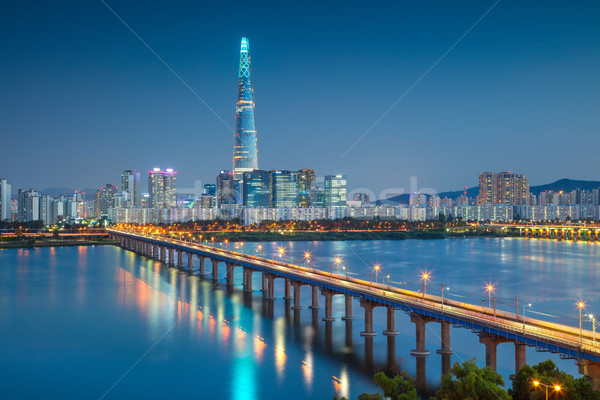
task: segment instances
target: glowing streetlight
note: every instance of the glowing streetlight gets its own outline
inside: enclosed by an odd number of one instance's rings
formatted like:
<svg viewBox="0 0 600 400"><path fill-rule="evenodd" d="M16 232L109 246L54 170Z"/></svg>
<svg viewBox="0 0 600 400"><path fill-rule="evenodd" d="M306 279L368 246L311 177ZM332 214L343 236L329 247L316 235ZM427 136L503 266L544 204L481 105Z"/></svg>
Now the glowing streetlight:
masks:
<svg viewBox="0 0 600 400"><path fill-rule="evenodd" d="M228 239L225 239L224 241L226 246L226 250L228 251L228 241L229 243Z"/></svg>
<svg viewBox="0 0 600 400"><path fill-rule="evenodd" d="M546 400L548 400L548 388L553 388L556 392L560 392L562 388L561 386L557 384L553 385L548 385L536 380L535 379L532 383L533 385L536 389L541 386L545 388L545 396Z"/></svg>
<svg viewBox="0 0 600 400"><path fill-rule="evenodd" d="M595 342L596 326L597 323L596 318L593 314L588 314L588 316L590 319L592 323L593 331L593 335L592 337L594 342Z"/></svg>
<svg viewBox="0 0 600 400"><path fill-rule="evenodd" d="M281 259L285 254L285 248L281 247L279 247L278 250L278 254Z"/></svg>
<svg viewBox="0 0 600 400"><path fill-rule="evenodd" d="M488 308L491 308L491 294L494 290L494 284L490 283L489 282L486 286L486 290L488 293Z"/></svg>
<svg viewBox="0 0 600 400"><path fill-rule="evenodd" d="M307 251L305 251L304 254L305 264L306 268L308 268L308 264L310 261L311 253ZM313 271L314 269L314 263L313 265Z"/></svg>
<svg viewBox="0 0 600 400"><path fill-rule="evenodd" d="M580 337L580 341L582 344L582 309L585 308L585 304L583 301L579 301L577 304L577 306L579 310L579 321Z"/></svg>
<svg viewBox="0 0 600 400"><path fill-rule="evenodd" d="M262 255L262 245L258 245L258 251L259 255Z"/></svg>
<svg viewBox="0 0 600 400"><path fill-rule="evenodd" d="M336 265L338 270L338 275L339 273L339 268L341 261L342 263L342 258L340 257L336 257L335 256L334 261ZM332 276L332 269L330 266L330 276Z"/></svg>
<svg viewBox="0 0 600 400"><path fill-rule="evenodd" d="M370 271L370 284L372 287L372 273L374 269L376 275L375 283L377 283L377 274L380 269L380 264L375 264L373 268L373 270Z"/></svg>
<svg viewBox="0 0 600 400"><path fill-rule="evenodd" d="M213 249L215 246L215 238L213 237L211 237L212 245Z"/></svg>
<svg viewBox="0 0 600 400"><path fill-rule="evenodd" d="M430 273L428 272L424 272L423 274L422 272L421 279L423 280L422 289L423 295L423 299L425 298L427 281L430 279Z"/></svg>

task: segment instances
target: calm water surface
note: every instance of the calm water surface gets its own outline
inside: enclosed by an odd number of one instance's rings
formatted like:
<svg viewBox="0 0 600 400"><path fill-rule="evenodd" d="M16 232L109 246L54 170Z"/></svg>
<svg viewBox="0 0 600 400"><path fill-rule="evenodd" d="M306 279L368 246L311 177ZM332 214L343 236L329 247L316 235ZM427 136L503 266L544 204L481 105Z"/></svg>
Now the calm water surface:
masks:
<svg viewBox="0 0 600 400"><path fill-rule="evenodd" d="M359 334L363 327L362 309L354 303L355 320L351 325L339 320L344 311L343 296L333 296L336 321L329 325L321 321L325 309L294 311L285 306L282 280L277 280L275 305L264 302L260 290L246 295L241 290L241 269L236 269L236 286L229 291L221 280L216 284L112 246L0 250L0 381L4 399L48 398L74 399L169 398L183 394L197 398L234 399L306 398L330 399L335 393L353 398L364 391L376 391L370 379L374 369L403 369L417 376L416 360L409 355L415 346L414 327L406 313L396 312L396 325L401 334L390 342L381 333L385 328L385 308L375 308L374 329L379 333L370 347ZM307 250L319 269L329 270L334 256L342 256L351 276L368 279L373 264L380 263L379 281L389 274L391 283L417 290L421 270L433 274L426 291L440 294L442 281L448 288L446 296L475 303L481 302L486 281L495 283L498 308L514 310L517 295L521 305L531 303L526 314L577 326L575 300L586 299L587 312L600 312L600 248L599 244L517 239L470 239L462 240L434 240L264 243L265 256L272 256L278 247L285 247L285 258L299 260ZM418 373L425 394L434 390L440 381L441 369L439 323L427 323L426 336L431 356L426 359L425 373ZM462 328L452 328L453 362L476 357L480 366L485 363L484 349L476 335ZM514 346L509 343L498 346L498 370L507 378L514 370ZM569 373L578 373L573 361L527 349L528 363L535 363L550 358ZM302 288L302 305L310 305L310 289ZM245 252L252 252L258 244L245 243ZM260 274L255 274L254 289L260 289Z"/></svg>

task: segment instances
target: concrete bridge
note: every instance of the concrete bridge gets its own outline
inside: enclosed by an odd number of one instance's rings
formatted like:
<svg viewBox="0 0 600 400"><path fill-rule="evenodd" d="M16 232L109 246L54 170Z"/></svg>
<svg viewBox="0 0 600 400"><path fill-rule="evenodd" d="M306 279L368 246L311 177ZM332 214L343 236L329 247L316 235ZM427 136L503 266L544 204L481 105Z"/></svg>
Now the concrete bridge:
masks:
<svg viewBox="0 0 600 400"><path fill-rule="evenodd" d="M517 233L522 237L567 240L579 240L596 241L600 240L600 226L572 225L521 225L499 224L488 225L496 229L503 229L509 232L513 232Z"/></svg>
<svg viewBox="0 0 600 400"><path fill-rule="evenodd" d="M283 280L284 290L284 299L293 300L293 310L302 308L300 293L302 286L307 286L313 295L309 308L318 309L320 297L324 298L325 315L323 321L330 322L334 320L332 312L332 298L336 295L345 296L345 314L343 320L350 321L354 319L352 305L353 299L358 299L364 312L364 329L360 334L364 336L368 347L376 333L373 329L373 308L385 307L387 311L387 329L381 333L387 336L395 336L395 311L401 310L409 314L415 326L416 345L410 354L417 358L417 369L429 354L425 346L425 325L430 322L441 323L441 348L436 352L441 353L444 373L449 372L451 348L450 326L467 328L478 334L480 343L485 345L486 365L495 370L498 343L514 342L515 360L515 373L526 363L526 346L534 347L538 351L547 351L560 354L561 358L571 358L576 360L580 373L587 376L596 390L600 390L600 345L593 332L524 316L483 306L459 302L430 294L420 293L282 262L193 243L112 229L108 229L108 234L124 248L175 267L192 271L197 267L201 275L207 275L205 261L209 261L213 280L218 278L220 264L224 264L226 269L226 285L234 285L234 268L242 268L244 290L252 291L252 273L261 273L262 289L267 300L275 300L274 289L277 279Z"/></svg>

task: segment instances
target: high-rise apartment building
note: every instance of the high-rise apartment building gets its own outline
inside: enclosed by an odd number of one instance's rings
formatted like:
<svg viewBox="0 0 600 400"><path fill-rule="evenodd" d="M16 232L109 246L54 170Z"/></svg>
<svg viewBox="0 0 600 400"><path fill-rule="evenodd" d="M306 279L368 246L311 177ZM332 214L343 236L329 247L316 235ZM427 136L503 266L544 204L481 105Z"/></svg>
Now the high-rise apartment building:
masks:
<svg viewBox="0 0 600 400"><path fill-rule="evenodd" d="M298 183L299 203L299 207L305 208L316 205L316 195L316 175L314 169L302 169L298 171Z"/></svg>
<svg viewBox="0 0 600 400"><path fill-rule="evenodd" d="M28 191L22 190L24 189L19 189L18 194L18 222L28 222L40 220L39 212L40 208L40 196L38 192L32 189Z"/></svg>
<svg viewBox="0 0 600 400"><path fill-rule="evenodd" d="M141 190L140 185L141 177L141 173L137 171L133 170L125 170L121 175L121 192L123 200L123 207L141 207Z"/></svg>
<svg viewBox="0 0 600 400"><path fill-rule="evenodd" d="M118 188L112 184L108 184L104 187L99 189L96 193L95 201L96 205L96 218L104 218L108 216L108 208L114 208L116 204L117 190ZM67 217L72 218L77 216L77 205L75 200L67 198L63 206L64 208L64 216Z"/></svg>
<svg viewBox="0 0 600 400"><path fill-rule="evenodd" d="M4 179L0 178L0 220L6 220L11 221L11 185Z"/></svg>
<svg viewBox="0 0 600 400"><path fill-rule="evenodd" d="M234 176L232 172L227 170L221 170L216 179L216 203L217 207L221 207L235 204L234 189Z"/></svg>
<svg viewBox="0 0 600 400"><path fill-rule="evenodd" d="M287 171L273 170L271 173L272 197L272 207L276 208L293 207L298 207L299 202L298 179L298 173L294 171Z"/></svg>
<svg viewBox="0 0 600 400"><path fill-rule="evenodd" d="M272 201L272 190L271 171L255 170L254 171L244 172L242 189L243 193L243 205L248 208L266 208L271 207Z"/></svg>
<svg viewBox="0 0 600 400"><path fill-rule="evenodd" d="M526 175L507 172L494 173L490 172L485 172L479 175L479 187L478 204L505 205L526 205L530 197L530 189Z"/></svg>
<svg viewBox="0 0 600 400"><path fill-rule="evenodd" d="M258 169L257 134L255 120L255 106L253 94L252 76L251 69L251 62L248 38L242 37L238 78L238 92L236 106L233 164L233 171L235 180L240 182L243 178L243 173L249 171Z"/></svg>
<svg viewBox="0 0 600 400"><path fill-rule="evenodd" d="M172 169L167 169L163 171L159 168L155 168L149 172L148 185L150 200L150 208L170 208L176 206L176 176L177 172Z"/></svg>
<svg viewBox="0 0 600 400"><path fill-rule="evenodd" d="M346 207L347 196L346 179L346 175L328 175L324 177L324 200L323 198L324 207L328 207L339 208Z"/></svg>

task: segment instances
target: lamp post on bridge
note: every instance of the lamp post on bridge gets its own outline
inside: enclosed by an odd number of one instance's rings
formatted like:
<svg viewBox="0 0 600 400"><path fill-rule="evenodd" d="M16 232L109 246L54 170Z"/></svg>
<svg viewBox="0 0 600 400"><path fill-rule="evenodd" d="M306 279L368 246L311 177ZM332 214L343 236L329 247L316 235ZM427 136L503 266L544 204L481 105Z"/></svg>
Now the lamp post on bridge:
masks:
<svg viewBox="0 0 600 400"><path fill-rule="evenodd" d="M588 316L590 319L592 323L593 330L593 334L592 339L593 337L593 342L595 342L596 328L597 323L596 318L593 314L588 314Z"/></svg>
<svg viewBox="0 0 600 400"><path fill-rule="evenodd" d="M492 309L491 308L491 294L494 290L494 284L490 283L489 282L486 286L486 289L488 293L488 308Z"/></svg>
<svg viewBox="0 0 600 400"><path fill-rule="evenodd" d="M342 258L340 257L335 257L334 261L337 267L338 271L338 276L339 274L339 266L342 261ZM330 278L332 275L332 266L330 266Z"/></svg>
<svg viewBox="0 0 600 400"><path fill-rule="evenodd" d="M423 299L425 299L426 289L427 282L430 278L430 273L428 272L424 272L423 274L422 272L421 279L423 280L422 289L423 295Z"/></svg>
<svg viewBox="0 0 600 400"><path fill-rule="evenodd" d="M580 342L582 345L582 309L585 308L585 304L583 301L579 301L577 304L579 311L579 322L580 338Z"/></svg>

